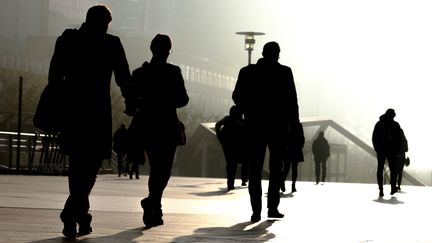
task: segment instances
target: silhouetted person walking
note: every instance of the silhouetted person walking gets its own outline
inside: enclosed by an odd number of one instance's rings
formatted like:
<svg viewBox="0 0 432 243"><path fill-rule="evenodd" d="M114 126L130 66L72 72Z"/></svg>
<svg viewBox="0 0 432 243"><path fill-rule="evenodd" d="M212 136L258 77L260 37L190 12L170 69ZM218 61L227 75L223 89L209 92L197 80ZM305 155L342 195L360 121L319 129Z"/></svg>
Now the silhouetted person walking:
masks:
<svg viewBox="0 0 432 243"><path fill-rule="evenodd" d="M330 147L327 140L324 136L324 132L320 131L318 136L314 141L312 145L312 151L314 156L315 168L316 184L318 184L320 180L320 177L322 182L325 182L327 169L326 162L330 155Z"/></svg>
<svg viewBox="0 0 432 243"><path fill-rule="evenodd" d="M285 182L291 167L292 175L292 181L291 192L295 192L297 191L296 187L296 183L298 174L298 163L304 161L303 148L305 141L303 128L300 122L290 127L290 137L293 138L288 141L288 145L286 151L286 155L284 161L282 174L281 189L282 193L286 191Z"/></svg>
<svg viewBox="0 0 432 243"><path fill-rule="evenodd" d="M408 152L408 142L402 129L401 130L401 146L396 156L397 163L397 167L396 169L397 173L396 177L397 187L397 191L401 191L401 187L400 187L402 182L403 172L404 166L409 166L409 158L406 157L406 152Z"/></svg>
<svg viewBox="0 0 432 243"><path fill-rule="evenodd" d="M127 151L128 143L128 131L125 124L121 124L121 126L115 132L113 138L113 151L116 153L117 157L117 161L118 177L121 177L121 174L124 172L126 165L123 165L123 161Z"/></svg>
<svg viewBox="0 0 432 243"><path fill-rule="evenodd" d="M144 209L143 222L148 227L163 225L161 200L163 192L170 178L176 148L179 144L178 127L179 129L176 109L187 105L189 99L184 85L184 81L179 67L166 62L171 50L172 45L170 36L157 34L152 41L150 48L153 56L150 62L146 62L139 68L134 71L132 75L138 98L138 113L133 119L131 126L134 124L137 137L136 146L134 153L141 153L146 152L150 165L150 172L148 184L149 195L141 201L141 205Z"/></svg>
<svg viewBox="0 0 432 243"><path fill-rule="evenodd" d="M246 186L248 179L248 164L246 158L246 148L245 143L246 143L244 123L240 109L235 105L230 108L229 116L226 116L215 124L215 129L217 137L222 146L222 147L226 161L227 183L227 187L228 191L235 189L234 185L236 174L238 164L241 164L241 174L242 186Z"/></svg>
<svg viewBox="0 0 432 243"><path fill-rule="evenodd" d="M269 148L270 156L269 166L270 170L267 204L268 212L268 217L275 218L281 218L285 216L278 211L278 206L280 202L280 196L279 192L282 178L282 165L286 153L286 149L289 139L289 128L299 122L299 116L296 90L291 69L278 63L280 48L276 42L270 42L265 44L262 52L263 58L259 59L257 64L248 65L240 70L235 89L232 97L235 104L241 109L245 116L245 126L247 133L248 148L249 176L249 191L252 209L253 213L251 217L251 222L257 222L261 220L262 200L262 187L261 182L263 165L267 146Z"/></svg>
<svg viewBox="0 0 432 243"><path fill-rule="evenodd" d="M388 165L390 170L390 174L391 196L397 191L396 185L397 165L397 155L400 150L402 138L400 124L393 120L396 115L394 109L388 109L385 114L381 115L379 120L376 124L374 128L372 138L373 146L377 154L377 180L379 188L379 197L384 197L383 187L383 183L384 165L386 160L388 161Z"/></svg>
<svg viewBox="0 0 432 243"><path fill-rule="evenodd" d="M79 29L67 29L57 40L49 71L48 82L62 82L66 91L62 95L65 101L64 108L66 114L64 127L62 131L63 144L65 151L69 156L68 178L69 182L69 195L60 216L64 224L63 234L69 238L88 234L92 231L91 224L92 216L88 213L90 205L88 197L95 183L97 174L104 159L110 159L112 151L112 125L110 87L112 72L114 72L117 85L121 88L122 93L125 98L127 111L130 100L131 84L129 66L122 45L119 38L106 33L111 19L111 13L107 7L100 5L89 8L86 19ZM79 226L78 233L76 227L77 222Z"/></svg>

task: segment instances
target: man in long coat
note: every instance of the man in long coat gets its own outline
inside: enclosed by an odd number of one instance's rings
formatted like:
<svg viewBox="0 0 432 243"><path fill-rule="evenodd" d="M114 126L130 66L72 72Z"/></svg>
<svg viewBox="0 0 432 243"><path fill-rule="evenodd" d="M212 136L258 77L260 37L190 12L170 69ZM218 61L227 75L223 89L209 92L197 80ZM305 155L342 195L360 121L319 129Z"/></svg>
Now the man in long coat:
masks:
<svg viewBox="0 0 432 243"><path fill-rule="evenodd" d="M88 9L85 23L78 29L67 29L57 40L49 71L49 82L61 82L64 89L62 96L64 103L64 123L61 131L64 151L69 155L69 163L68 176L70 193L60 217L64 224L63 234L70 239L80 235L89 234L92 230L90 225L92 217L88 212L90 206L88 197L95 183L97 174L104 159L111 158L112 119L110 90L112 73L114 72L117 84L120 88L127 104L130 102L132 89L129 68L125 53L119 38L106 33L112 19L110 10L101 4ZM79 226L78 233L76 227L77 222Z"/></svg>
<svg viewBox="0 0 432 243"><path fill-rule="evenodd" d="M262 52L263 58L258 60L257 64L248 65L240 70L235 89L232 96L234 103L241 109L244 114L244 118L245 128L248 136L249 156L248 161L250 162L249 173L249 191L251 204L253 213L251 217L251 222L257 222L261 220L262 200L262 189L261 182L263 165L267 146L269 148L270 156L269 166L270 170L267 205L268 211L268 217L275 218L281 218L285 216L278 211L278 207L280 200L280 196L279 192L282 178L282 168L288 142L290 125L299 124L299 115L296 90L292 73L291 68L282 65L278 62L280 50L278 43L274 42L270 42L265 44Z"/></svg>

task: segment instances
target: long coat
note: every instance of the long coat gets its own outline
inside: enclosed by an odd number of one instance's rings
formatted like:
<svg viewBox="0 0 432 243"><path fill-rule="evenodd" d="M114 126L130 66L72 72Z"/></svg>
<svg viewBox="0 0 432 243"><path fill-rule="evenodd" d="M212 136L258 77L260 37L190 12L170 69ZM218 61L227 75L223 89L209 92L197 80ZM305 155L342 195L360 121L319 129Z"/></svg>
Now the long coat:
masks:
<svg viewBox="0 0 432 243"><path fill-rule="evenodd" d="M261 57L257 63L245 67L240 70L239 76L232 97L235 104L238 105L245 115L245 124L259 134L263 134L277 137L283 139L288 138L289 124L296 125L299 121L299 115L296 90L292 73L291 68L280 64L277 62L270 62Z"/></svg>
<svg viewBox="0 0 432 243"><path fill-rule="evenodd" d="M123 47L118 37L105 33L96 33L90 30L84 22L80 29L67 29L57 40L49 71L49 82L62 82L65 90L63 98L64 102L65 124L62 132L65 150L67 154L73 154L82 153L104 158L111 158L112 118L110 89L112 73L114 72L117 85L120 86L123 96L128 99L132 91L131 78L128 64Z"/></svg>

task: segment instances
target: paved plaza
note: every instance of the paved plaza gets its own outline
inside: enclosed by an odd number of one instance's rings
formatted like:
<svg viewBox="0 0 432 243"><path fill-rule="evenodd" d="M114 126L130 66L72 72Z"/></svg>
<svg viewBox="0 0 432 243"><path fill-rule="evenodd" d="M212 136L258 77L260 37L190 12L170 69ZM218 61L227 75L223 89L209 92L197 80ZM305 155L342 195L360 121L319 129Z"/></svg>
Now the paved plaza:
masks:
<svg viewBox="0 0 432 243"><path fill-rule="evenodd" d="M318 185L312 182L298 182L296 194L283 193L279 210L285 214L285 218L280 220L267 219L265 209L262 213L263 219L257 223L250 223L251 210L246 186L241 188L239 179L235 191L226 192L225 179L173 177L165 191L163 205L165 225L148 229L143 226L140 201L147 193L147 177L143 176L138 180L109 174L99 176L91 198L91 213L94 219L92 224L94 232L88 236L77 238L76 242L226 242L362 242L422 242L432 242L432 189L428 187L402 186L402 192L389 196L389 185L385 187L385 197L379 200L377 186L373 184L327 183ZM62 176L34 176L0 175L0 242L68 242L61 237L62 224L58 216L67 196L67 178ZM263 181L264 189L268 181ZM264 208L266 198L263 194ZM290 188L289 181L286 188Z"/></svg>

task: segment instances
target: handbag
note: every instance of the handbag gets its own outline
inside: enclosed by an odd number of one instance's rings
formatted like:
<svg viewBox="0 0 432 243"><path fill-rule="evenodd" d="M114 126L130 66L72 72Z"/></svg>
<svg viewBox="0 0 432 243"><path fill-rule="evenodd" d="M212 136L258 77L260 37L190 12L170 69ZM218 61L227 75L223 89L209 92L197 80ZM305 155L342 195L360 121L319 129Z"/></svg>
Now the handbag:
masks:
<svg viewBox="0 0 432 243"><path fill-rule="evenodd" d="M42 92L33 118L33 125L38 128L48 133L55 133L59 132L63 129L64 125L64 110L65 106L64 99L64 95L65 95L62 82L48 82L48 83Z"/></svg>

